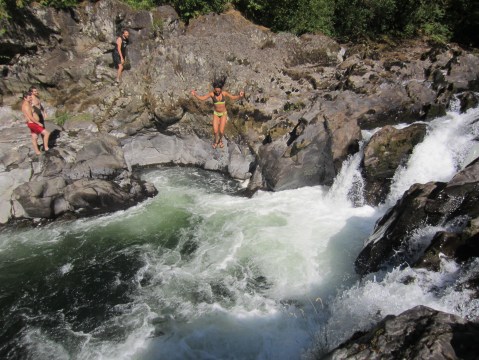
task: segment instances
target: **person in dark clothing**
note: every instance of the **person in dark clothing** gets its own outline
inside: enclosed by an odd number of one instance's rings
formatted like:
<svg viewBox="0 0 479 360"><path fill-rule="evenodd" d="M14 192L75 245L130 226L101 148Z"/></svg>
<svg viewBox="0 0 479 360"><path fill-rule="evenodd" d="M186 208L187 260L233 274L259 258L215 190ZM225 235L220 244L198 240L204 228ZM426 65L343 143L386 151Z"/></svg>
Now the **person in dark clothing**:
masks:
<svg viewBox="0 0 479 360"><path fill-rule="evenodd" d="M34 86L29 87L29 91L32 95L32 109L34 114L45 129L45 120L47 116L46 112L42 104L41 103L39 96L39 92L37 88Z"/></svg>
<svg viewBox="0 0 479 360"><path fill-rule="evenodd" d="M116 45L113 51L113 60L115 67L117 69L117 76L116 81L118 84L121 80L122 73L124 69L124 67L126 56L126 49L129 42L129 32L127 29L123 29L121 34L116 40Z"/></svg>

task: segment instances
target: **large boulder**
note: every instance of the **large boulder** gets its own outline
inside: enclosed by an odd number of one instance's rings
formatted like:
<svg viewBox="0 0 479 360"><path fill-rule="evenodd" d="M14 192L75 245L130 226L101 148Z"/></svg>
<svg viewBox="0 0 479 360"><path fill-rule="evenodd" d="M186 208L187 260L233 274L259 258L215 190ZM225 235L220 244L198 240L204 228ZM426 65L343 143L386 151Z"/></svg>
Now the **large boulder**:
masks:
<svg viewBox="0 0 479 360"><path fill-rule="evenodd" d="M157 192L151 188L144 188L137 192L137 186L141 186L141 182L135 184L129 188L135 191L130 191L121 187L116 183L99 179L82 179L76 181L69 185L64 190L64 198L74 211L83 215L88 215L113 211L125 209L143 200L156 194Z"/></svg>
<svg viewBox="0 0 479 360"><path fill-rule="evenodd" d="M362 167L362 172L365 182L364 195L367 203L377 205L384 201L389 191L392 179L397 169L400 165L405 165L415 146L423 140L426 134L426 124L415 124L404 128L398 129L392 126L386 126L374 134L364 149L364 155Z"/></svg>
<svg viewBox="0 0 479 360"><path fill-rule="evenodd" d="M273 129L280 128L284 131L277 131L276 139L272 138L270 143L266 142L259 150L259 165L267 188L271 190L279 190L323 184L331 185L343 162L347 156L357 151L361 133L355 117L351 116L353 104L356 104L357 98L354 94L344 92L336 96L340 101L316 100L309 110L305 111L302 117L298 119L293 115L277 125Z"/></svg>
<svg viewBox="0 0 479 360"><path fill-rule="evenodd" d="M365 333L358 333L321 359L328 360L344 360L348 359L363 360L389 360L402 359L419 360L426 359L449 360L471 360L476 359L479 352L479 345L476 340L479 335L479 323L465 320L457 316L434 310L424 306L417 306L397 316L389 315L373 328Z"/></svg>
<svg viewBox="0 0 479 360"><path fill-rule="evenodd" d="M469 220L476 219L479 215L479 161L477 160L456 174L448 183L433 182L426 184L414 184L403 196L377 223L373 233L366 241L365 246L358 256L355 262L356 273L365 274L376 271L386 266L397 266L405 262L411 265L419 263L426 264L432 264L430 268L437 268L430 256L441 256L437 247L447 243L452 250L446 253L454 259L462 261L469 260L477 255L477 247L473 245L477 236L473 227L468 231ZM439 226L449 228L455 232L457 236L446 235L439 233L426 254L426 259L421 257L437 231L433 232L430 238L418 241L419 234L415 234L417 229L428 227L432 229ZM459 248L463 250L460 256L457 252ZM475 251L464 252L468 248Z"/></svg>
<svg viewBox="0 0 479 360"><path fill-rule="evenodd" d="M119 141L111 136L104 136L104 137L93 140L85 145L76 155L74 164L67 170L65 175L70 179L92 178L110 180L117 178L127 167Z"/></svg>
<svg viewBox="0 0 479 360"><path fill-rule="evenodd" d="M425 250L423 255L419 258L415 266L430 269L428 270L440 271L441 259L448 259L453 260L459 263L464 263L474 258L479 257L479 208L477 205L477 198L470 195L477 192L479 173L479 162L477 159L462 171L455 175L447 185L444 191L449 196L458 197L463 199L462 206L453 212L457 217L466 212L468 220L467 224L462 231L441 231L435 234L429 245Z"/></svg>
<svg viewBox="0 0 479 360"><path fill-rule="evenodd" d="M127 208L157 194L157 190L150 184L137 179L130 179L121 186L115 182L98 179L84 178L68 184L63 177L27 182L17 187L13 192L13 217L18 218L41 218L50 219L55 218L67 212L82 216L110 212Z"/></svg>
<svg viewBox="0 0 479 360"><path fill-rule="evenodd" d="M59 177L53 179L27 182L17 187L13 192L13 199L20 205L24 212L20 213L18 205L17 204L15 217L40 218L51 218L55 216L54 207L55 201L62 196L66 183L64 179Z"/></svg>

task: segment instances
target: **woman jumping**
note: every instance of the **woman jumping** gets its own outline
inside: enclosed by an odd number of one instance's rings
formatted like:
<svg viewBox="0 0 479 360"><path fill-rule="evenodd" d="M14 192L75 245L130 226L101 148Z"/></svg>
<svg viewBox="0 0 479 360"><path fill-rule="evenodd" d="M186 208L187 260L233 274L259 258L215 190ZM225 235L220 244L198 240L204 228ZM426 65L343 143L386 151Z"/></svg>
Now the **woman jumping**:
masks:
<svg viewBox="0 0 479 360"><path fill-rule="evenodd" d="M213 119L213 125L214 139L213 148L215 149L218 147L223 148L224 146L222 140L227 120L227 114L225 101L227 97L233 100L237 100L245 96L243 90L238 95L234 95L222 90L226 80L226 76L219 79L215 79L212 83L214 90L205 95L201 96L196 93L196 90L192 90L191 93L194 97L202 101L212 98L214 106Z"/></svg>

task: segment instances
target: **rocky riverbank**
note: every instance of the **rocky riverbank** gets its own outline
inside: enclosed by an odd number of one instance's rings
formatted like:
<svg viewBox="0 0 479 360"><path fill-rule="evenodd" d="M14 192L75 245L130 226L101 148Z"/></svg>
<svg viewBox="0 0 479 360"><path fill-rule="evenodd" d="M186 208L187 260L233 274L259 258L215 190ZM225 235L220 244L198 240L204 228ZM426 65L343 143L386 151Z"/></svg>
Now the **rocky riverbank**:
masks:
<svg viewBox="0 0 479 360"><path fill-rule="evenodd" d="M2 75L0 82L2 140L0 144L0 224L29 218L39 221L101 213L126 208L155 194L157 190L137 177L136 170L152 165L187 165L218 171L247 183L249 192L261 189L276 191L311 185L331 185L347 156L359 152L363 130L379 129L364 148L362 171L365 182L365 201L374 206L386 200L395 170L407 161L415 146L424 139L427 121L445 113L451 99L458 97L460 112L479 105L479 55L454 45L432 44L418 40L396 44L391 43L355 45L340 44L322 35L275 34L246 20L236 11L199 17L186 26L171 7L160 7L152 11L135 11L113 0L101 0L66 12L37 6L17 10L16 21L5 25L5 33L0 40ZM447 256L468 267L477 257L477 160L470 163L449 182L413 185L379 222L356 262L357 273L364 274L408 261L417 266L438 269L441 256ZM246 99L228 105L229 117L224 150L211 148L211 105L191 99L190 89L206 94L214 75L228 75L227 88L232 94L245 89ZM19 107L18 95L33 84L39 87L50 118L47 126L55 134L53 150L40 156L34 155ZM115 34L123 27L129 28L132 42L129 47L131 69L125 72L122 84L117 87L111 57ZM440 225L455 222L455 232L438 232L427 249L422 249L420 254L408 252L408 235L420 225ZM465 285L477 288L477 276ZM331 358L351 358L343 352Z"/></svg>

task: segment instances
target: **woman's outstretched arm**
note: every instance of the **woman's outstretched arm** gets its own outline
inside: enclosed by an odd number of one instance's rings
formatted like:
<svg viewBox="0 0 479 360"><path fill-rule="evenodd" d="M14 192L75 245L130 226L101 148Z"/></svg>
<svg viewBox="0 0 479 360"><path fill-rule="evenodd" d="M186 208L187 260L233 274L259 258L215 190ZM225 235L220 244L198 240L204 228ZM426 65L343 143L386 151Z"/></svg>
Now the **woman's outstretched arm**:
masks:
<svg viewBox="0 0 479 360"><path fill-rule="evenodd" d="M198 99L202 101L209 99L211 96L212 98L212 94L211 92L205 95L201 95L203 96L197 94L196 91L197 90L192 90L191 93L191 95Z"/></svg>
<svg viewBox="0 0 479 360"><path fill-rule="evenodd" d="M225 91L223 91L223 94L233 100L236 100L241 98L244 97L244 91L240 91L239 95L233 95Z"/></svg>

